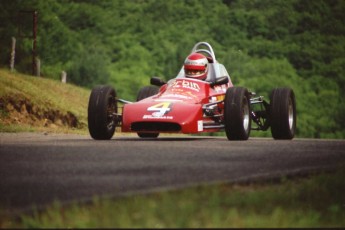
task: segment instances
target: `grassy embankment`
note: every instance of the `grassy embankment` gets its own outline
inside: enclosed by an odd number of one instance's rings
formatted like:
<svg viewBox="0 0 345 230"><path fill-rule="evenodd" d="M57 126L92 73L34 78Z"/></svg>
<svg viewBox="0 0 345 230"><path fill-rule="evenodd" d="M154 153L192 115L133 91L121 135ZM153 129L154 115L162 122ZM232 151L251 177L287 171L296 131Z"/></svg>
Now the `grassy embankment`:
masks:
<svg viewBox="0 0 345 230"><path fill-rule="evenodd" d="M74 86L70 84L64 84L58 81L37 77L29 76L17 73L12 73L6 70L0 70L0 132L44 131L53 132L68 132L87 133L87 106L90 90Z"/></svg>
<svg viewBox="0 0 345 230"><path fill-rule="evenodd" d="M176 191L172 191L110 199L102 197L94 198L93 202L88 204L78 203L66 205L56 202L43 211L35 212L31 215L22 215L19 219L9 214L0 206L0 228L33 228L102 227L213 227L345 227L345 170L341 170L336 173L315 175L310 178L296 179L282 179L277 183L245 184L241 185L227 184L195 187ZM77 132L86 133L86 109L89 90L47 79L31 77L0 70L0 119L0 132L17 131ZM61 120L67 112L73 113L78 120L78 125L73 128L63 126ZM56 119L48 117L52 114L57 114L62 118Z"/></svg>

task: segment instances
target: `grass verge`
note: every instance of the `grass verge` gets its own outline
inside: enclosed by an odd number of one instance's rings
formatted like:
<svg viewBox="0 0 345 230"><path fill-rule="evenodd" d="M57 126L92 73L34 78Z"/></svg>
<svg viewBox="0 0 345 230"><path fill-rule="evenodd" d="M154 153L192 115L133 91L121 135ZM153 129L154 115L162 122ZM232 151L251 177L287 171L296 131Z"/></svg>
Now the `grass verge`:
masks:
<svg viewBox="0 0 345 230"><path fill-rule="evenodd" d="M277 183L231 184L226 184L207 186L200 186L181 190L109 199L110 198L95 198L88 204L76 203L62 206L58 201L51 205L45 210L40 212L36 211L31 215L24 215L17 219L5 215L1 220L0 228L93 228L208 228L240 228L263 227L267 228L318 227L345 227L345 184L343 179L345 175L345 170L341 169L336 172L319 174L297 179L283 179Z"/></svg>

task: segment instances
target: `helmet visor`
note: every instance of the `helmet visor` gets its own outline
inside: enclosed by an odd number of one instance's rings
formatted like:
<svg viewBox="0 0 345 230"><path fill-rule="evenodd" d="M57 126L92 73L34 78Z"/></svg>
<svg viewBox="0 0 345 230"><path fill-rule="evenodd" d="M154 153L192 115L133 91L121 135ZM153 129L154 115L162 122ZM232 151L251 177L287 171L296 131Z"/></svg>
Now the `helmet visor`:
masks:
<svg viewBox="0 0 345 230"><path fill-rule="evenodd" d="M199 75L205 73L205 70L199 70L189 69L185 69L185 74L191 76L195 75Z"/></svg>

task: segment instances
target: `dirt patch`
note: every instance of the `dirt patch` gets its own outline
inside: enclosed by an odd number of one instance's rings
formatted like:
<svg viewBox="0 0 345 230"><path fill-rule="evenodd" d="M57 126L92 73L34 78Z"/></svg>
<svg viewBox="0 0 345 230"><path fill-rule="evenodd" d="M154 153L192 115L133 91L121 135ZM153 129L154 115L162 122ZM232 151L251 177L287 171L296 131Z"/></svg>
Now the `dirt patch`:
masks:
<svg viewBox="0 0 345 230"><path fill-rule="evenodd" d="M27 124L32 126L41 127L49 127L51 128L62 127L79 128L80 124L77 117L71 112L63 113L61 111L52 109L43 109L43 108L33 104L30 100L22 96L12 95L13 96L0 97L0 122L6 124ZM51 106L44 106L48 108Z"/></svg>

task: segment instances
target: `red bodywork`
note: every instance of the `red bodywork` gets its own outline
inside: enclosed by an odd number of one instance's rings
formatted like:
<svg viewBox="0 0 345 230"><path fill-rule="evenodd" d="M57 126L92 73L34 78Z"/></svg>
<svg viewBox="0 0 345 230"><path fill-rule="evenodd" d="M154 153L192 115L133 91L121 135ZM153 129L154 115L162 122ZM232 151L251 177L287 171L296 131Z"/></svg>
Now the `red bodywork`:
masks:
<svg viewBox="0 0 345 230"><path fill-rule="evenodd" d="M221 126L212 126L212 124L221 124L223 120L224 103L223 102L227 88L232 86L231 82L226 84L211 87L210 83L199 80L187 78L176 78L171 80L160 88L159 93L155 95L134 103L124 105L122 115L122 132L136 132L159 133L186 133L215 132L220 130ZM208 107L211 110L212 116L205 115L205 105L216 101L220 102ZM218 115L216 118L212 115Z"/></svg>

